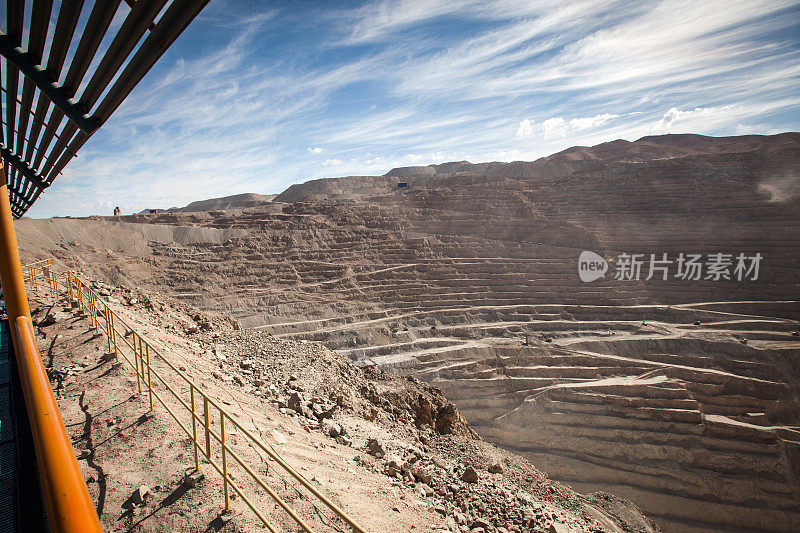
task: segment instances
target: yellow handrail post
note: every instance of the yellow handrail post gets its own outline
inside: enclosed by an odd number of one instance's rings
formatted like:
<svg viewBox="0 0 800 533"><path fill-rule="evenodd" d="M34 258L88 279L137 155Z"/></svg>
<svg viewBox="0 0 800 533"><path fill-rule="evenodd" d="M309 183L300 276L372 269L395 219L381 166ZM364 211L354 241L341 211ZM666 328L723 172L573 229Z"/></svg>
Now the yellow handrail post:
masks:
<svg viewBox="0 0 800 533"><path fill-rule="evenodd" d="M93 293L90 293L90 300L92 316L93 320L93 324L96 332L99 332L98 311L95 297Z"/></svg>
<svg viewBox="0 0 800 533"><path fill-rule="evenodd" d="M118 351L116 335L115 320L113 311L109 309L110 327L111 335L115 356L118 361Z"/></svg>
<svg viewBox="0 0 800 533"><path fill-rule="evenodd" d="M78 300L79 308L83 313L85 309L83 302L83 288L82 283L76 274L76 288L78 292Z"/></svg>
<svg viewBox="0 0 800 533"><path fill-rule="evenodd" d="M225 500L225 510L229 511L229 489L228 485L227 462L226 444L225 421L225 413L220 410L220 425L221 447L223 476L223 480Z"/></svg>
<svg viewBox="0 0 800 533"><path fill-rule="evenodd" d="M152 412L153 408L153 398L151 378L150 363L150 354L149 343L145 342L146 355L147 363L147 385L149 397L150 409Z"/></svg>
<svg viewBox="0 0 800 533"><path fill-rule="evenodd" d="M105 320L105 325L104 325L107 338L108 352L111 353L111 343L110 324L108 314L108 308L107 304L104 304L105 308L104 316Z"/></svg>
<svg viewBox="0 0 800 533"><path fill-rule="evenodd" d="M209 461L211 461L210 442L209 410L209 405L208 398L201 392L203 396L204 404L204 417L205 439L206 456Z"/></svg>
<svg viewBox="0 0 800 533"><path fill-rule="evenodd" d="M141 387L140 372L141 350L141 343L139 343L139 347L137 352L137 337L134 332L132 346L133 344L134 363L137 379L137 386L139 394L142 392Z"/></svg>
<svg viewBox="0 0 800 533"><path fill-rule="evenodd" d="M191 411L192 418L193 446L195 466L195 470L199 472L199 464L197 434L197 424L195 414L195 400L194 385L190 383L190 389ZM152 390L151 395L152 397Z"/></svg>
<svg viewBox="0 0 800 533"><path fill-rule="evenodd" d="M145 366L144 355L145 357L143 346L142 339L139 335L139 359L141 370L142 381L145 381ZM146 381L145 384L146 387Z"/></svg>
<svg viewBox="0 0 800 533"><path fill-rule="evenodd" d="M95 328L95 331L97 331L92 296L90 292L87 287L87 307L91 320L91 326Z"/></svg>

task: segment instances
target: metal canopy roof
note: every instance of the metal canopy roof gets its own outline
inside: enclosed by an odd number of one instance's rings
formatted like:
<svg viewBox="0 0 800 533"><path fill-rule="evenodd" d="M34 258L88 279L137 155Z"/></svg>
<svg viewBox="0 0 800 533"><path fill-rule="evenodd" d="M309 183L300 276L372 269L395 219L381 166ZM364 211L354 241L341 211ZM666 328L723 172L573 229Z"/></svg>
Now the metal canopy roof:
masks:
<svg viewBox="0 0 800 533"><path fill-rule="evenodd" d="M25 0L6 0L6 32L0 32L0 53L3 57L5 70L1 81L5 110L0 109L0 147L13 215L21 217L59 174L89 138L111 115L156 62L210 0L125 0L127 6L120 7L121 0L96 0L93 7L84 9L84 0L61 0L55 24L51 24L54 0L33 0L29 8L30 20L25 21ZM114 34L110 27L118 10L127 10L123 21ZM81 33L75 34L83 11L85 23ZM48 41L50 45L48 57L43 57ZM103 43L108 43L101 55L97 53ZM75 51L67 62L67 54L72 47ZM28 35L23 47L23 33Z"/></svg>

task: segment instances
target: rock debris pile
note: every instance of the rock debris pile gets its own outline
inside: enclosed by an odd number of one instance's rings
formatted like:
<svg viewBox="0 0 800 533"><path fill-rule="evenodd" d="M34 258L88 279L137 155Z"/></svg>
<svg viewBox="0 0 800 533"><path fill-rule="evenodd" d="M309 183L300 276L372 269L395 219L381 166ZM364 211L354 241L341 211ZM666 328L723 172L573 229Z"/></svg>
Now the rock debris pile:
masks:
<svg viewBox="0 0 800 533"><path fill-rule="evenodd" d="M264 332L233 331L209 340L210 350L220 363L215 378L270 400L284 414L295 417L306 430L320 432L339 443L353 448L353 463L388 476L387 484L394 488L411 488L415 498L443 517L451 532L498 533L537 531L557 532L582 531L651 531L658 530L631 505L604 495L582 496L549 480L525 460L481 441L455 406L444 398L437 388L411 377L398 377L373 366L359 367L318 343L277 339Z"/></svg>

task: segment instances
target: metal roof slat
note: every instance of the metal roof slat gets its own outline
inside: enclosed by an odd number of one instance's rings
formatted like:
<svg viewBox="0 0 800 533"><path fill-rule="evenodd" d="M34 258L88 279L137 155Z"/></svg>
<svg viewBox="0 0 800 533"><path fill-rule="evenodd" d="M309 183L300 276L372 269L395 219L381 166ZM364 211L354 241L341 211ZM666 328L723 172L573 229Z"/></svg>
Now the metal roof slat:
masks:
<svg viewBox="0 0 800 533"><path fill-rule="evenodd" d="M5 62L7 66L6 70L8 74L6 97L6 112L7 116L6 131L6 143L11 144L14 140L14 126L16 122L17 112L18 71L15 66L9 61Z"/></svg>
<svg viewBox="0 0 800 533"><path fill-rule="evenodd" d="M6 145L12 145L14 140L13 129L16 122L16 103L18 87L18 77L19 73L16 68L8 59L6 63L7 80L6 101L7 125ZM13 46L20 46L21 42L25 0L13 2L7 2L7 20L8 38Z"/></svg>
<svg viewBox="0 0 800 533"><path fill-rule="evenodd" d="M28 39L27 53L34 63L38 64L42 63L42 57L49 24L53 0L33 0L31 21ZM17 136L17 153L23 153L30 116L32 113L32 108L35 86L32 80L27 75L23 81L23 86L20 111L18 119Z"/></svg>
<svg viewBox="0 0 800 533"><path fill-rule="evenodd" d="M109 0L105 2L96 2L90 14L69 67L63 86L74 98L79 86L92 62L122 0Z"/></svg>
<svg viewBox="0 0 800 533"><path fill-rule="evenodd" d="M80 97L78 105L87 110L91 110L96 101L114 77L152 21L166 4L167 0L139 0L131 10L120 28ZM88 139L89 135L82 135L69 123L65 125L60 138L53 147L41 171L43 175L53 180L60 170L55 170L56 166L64 167L71 156L66 150L70 143L72 136L78 133L76 146L82 146Z"/></svg>
<svg viewBox="0 0 800 533"><path fill-rule="evenodd" d="M60 8L46 66L46 70L54 79L58 80L62 71L64 63L78 23L83 8L84 0L73 0L66 2L62 2Z"/></svg>
<svg viewBox="0 0 800 533"><path fill-rule="evenodd" d="M74 96L94 57L113 19L121 0L109 0L105 2L96 2L90 14L67 72L62 88L68 94ZM55 108L52 113L43 133L33 161L33 166L38 167L43 159L64 116L59 108Z"/></svg>
<svg viewBox="0 0 800 533"><path fill-rule="evenodd" d="M210 0L174 0L167 10L139 48L103 100L98 106L94 115L100 123L105 122L153 66L159 60L166 50L179 36Z"/></svg>
<svg viewBox="0 0 800 533"><path fill-rule="evenodd" d="M51 44L46 69L47 73L54 79L59 80L68 49L74 35L83 5L84 0L72 0L61 4L54 34ZM40 93L38 98L29 140L25 153L25 160L31 161L46 114L50 106L50 101L44 94Z"/></svg>
<svg viewBox="0 0 800 533"><path fill-rule="evenodd" d="M142 44L97 108L94 117L102 124L113 113L169 47L179 36L210 0L174 0L162 17ZM42 173L46 183L50 183L58 173L62 171L70 159L69 153L64 153L48 174ZM83 146L90 136L79 132L68 146L68 151L75 153Z"/></svg>
<svg viewBox="0 0 800 533"><path fill-rule="evenodd" d="M88 114L81 105L71 102L69 95L61 87L29 54L17 47L13 47L5 34L0 33L0 53L24 74L27 80L31 80L42 92L46 94L53 104L60 108L69 119L77 124L81 129L93 131L97 128L97 123L84 115Z"/></svg>
<svg viewBox="0 0 800 533"><path fill-rule="evenodd" d="M17 177L15 168L9 165L9 169L6 171L7 175L7 184L10 191L16 192L15 183ZM5 164L5 159L4 162Z"/></svg>
<svg viewBox="0 0 800 533"><path fill-rule="evenodd" d="M0 32L0 51L6 58L5 90L6 94L6 140L0 146L0 156L9 163L4 168L9 178L9 193L14 216L21 217L91 136L112 114L202 9L210 0L124 0L132 7L101 58L96 57L122 0L96 1L81 34L62 85L58 84L86 0L61 1L46 67L42 65L54 0L33 0L28 37L28 51L20 45L25 13L25 0L7 0L8 35ZM18 94L20 71L24 76L21 99ZM94 63L98 65L86 80L87 73ZM142 42L142 37L149 28L151 33ZM0 141L4 140L0 125ZM36 111L31 111L35 99ZM83 84L81 94L76 94Z"/></svg>

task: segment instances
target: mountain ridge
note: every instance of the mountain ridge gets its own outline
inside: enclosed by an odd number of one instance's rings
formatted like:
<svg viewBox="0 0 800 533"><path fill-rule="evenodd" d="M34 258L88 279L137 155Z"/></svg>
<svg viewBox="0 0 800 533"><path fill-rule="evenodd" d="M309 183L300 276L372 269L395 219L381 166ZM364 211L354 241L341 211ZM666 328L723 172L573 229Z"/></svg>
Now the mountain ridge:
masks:
<svg viewBox="0 0 800 533"><path fill-rule="evenodd" d="M404 181L412 187L416 182L430 179L484 177L521 179L550 178L590 170L603 166L673 160L704 155L708 156L754 152L758 150L800 150L800 132L788 132L774 135L755 135L716 137L693 134L674 134L655 136L646 136L634 141L618 139L589 147L583 146L574 146L553 154L531 161L493 162L471 163L466 160L421 166L397 167L380 176L348 176L316 179L292 185L274 199L278 202L314 201L365 197L384 193L397 187L399 181Z"/></svg>

